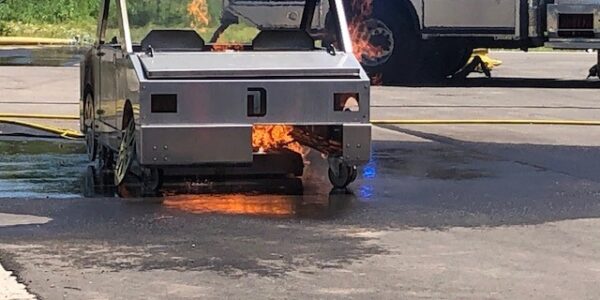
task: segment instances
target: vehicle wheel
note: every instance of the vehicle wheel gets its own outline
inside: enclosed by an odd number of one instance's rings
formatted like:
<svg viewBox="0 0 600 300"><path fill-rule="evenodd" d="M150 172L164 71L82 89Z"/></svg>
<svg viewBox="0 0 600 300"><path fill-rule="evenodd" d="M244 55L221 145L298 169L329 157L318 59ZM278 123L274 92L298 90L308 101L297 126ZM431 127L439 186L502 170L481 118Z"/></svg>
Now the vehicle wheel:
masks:
<svg viewBox="0 0 600 300"><path fill-rule="evenodd" d="M130 117L127 123L124 127L121 142L117 159L114 172L114 177L115 185L119 185L122 183L130 169L135 156L135 123L133 117Z"/></svg>
<svg viewBox="0 0 600 300"><path fill-rule="evenodd" d="M129 117L123 133L118 155L115 165L114 178L115 185L117 185L120 191L129 172L133 174L134 164L137 160L135 133L135 123L133 117ZM162 185L162 171L156 168L147 168L135 164L136 181L138 181L141 187L141 196L155 196Z"/></svg>
<svg viewBox="0 0 600 300"><path fill-rule="evenodd" d="M349 166L345 164L340 164L336 171L330 167L328 170L328 177L330 181L334 188L341 189L345 188L352 182L356 179L357 173L355 166Z"/></svg>
<svg viewBox="0 0 600 300"><path fill-rule="evenodd" d="M443 79L454 74L466 65L472 53L472 49L462 41L433 41L424 43L424 50L423 52L426 58L423 64L422 74L423 78L432 80Z"/></svg>
<svg viewBox="0 0 600 300"><path fill-rule="evenodd" d="M160 169L154 168L144 168L141 173L142 195L145 196L155 196L157 192L158 192L162 185L162 173Z"/></svg>
<svg viewBox="0 0 600 300"><path fill-rule="evenodd" d="M421 41L410 16L408 12L401 9L390 7L390 1L373 1L373 13L364 23L368 31L370 44L377 47L381 50L377 55L370 57L363 55L360 57L361 63L367 72L372 76L380 75L383 83L391 83L411 81L418 77L417 75L422 59L422 54L420 53Z"/></svg>
<svg viewBox="0 0 600 300"><path fill-rule="evenodd" d="M86 197L90 198L95 196L95 189L97 185L96 178L96 172L94 166L89 165L86 170L86 174L84 180L83 193L84 197Z"/></svg>
<svg viewBox="0 0 600 300"><path fill-rule="evenodd" d="M99 150L97 156L98 154L98 164L97 166L99 170L109 170L113 167L114 163L114 156L113 151L109 148L105 146L99 144L98 148Z"/></svg>
<svg viewBox="0 0 600 300"><path fill-rule="evenodd" d="M449 64L447 71L444 75L445 75L445 77L453 75L463 68L464 67L465 67L470 58L473 53L473 48L466 46L468 47L460 47L452 59L452 64Z"/></svg>
<svg viewBox="0 0 600 300"><path fill-rule="evenodd" d="M95 133L95 121L94 106L94 100L92 94L88 93L86 96L84 106L84 125L86 144L86 150L89 160L92 161L96 160L98 147L96 138Z"/></svg>
<svg viewBox="0 0 600 300"><path fill-rule="evenodd" d="M349 180L348 184L349 184L355 181L358 175L358 171L356 166L351 166L350 169L351 169L350 172Z"/></svg>

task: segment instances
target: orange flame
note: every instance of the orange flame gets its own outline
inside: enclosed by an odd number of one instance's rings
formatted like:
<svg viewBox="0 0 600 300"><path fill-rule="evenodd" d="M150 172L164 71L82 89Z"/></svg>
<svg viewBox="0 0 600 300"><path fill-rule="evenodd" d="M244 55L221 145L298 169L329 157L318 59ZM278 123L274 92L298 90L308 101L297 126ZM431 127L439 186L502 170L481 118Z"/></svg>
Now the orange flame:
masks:
<svg viewBox="0 0 600 300"><path fill-rule="evenodd" d="M263 195L259 196L249 196L238 194L230 195L181 195L168 197L163 203L166 207L199 214L204 213L215 213L239 215L240 214L248 215L283 216L288 216L294 214L294 202L292 197Z"/></svg>
<svg viewBox="0 0 600 300"><path fill-rule="evenodd" d="M291 134L293 130L293 127L288 125L254 125L252 135L252 145L254 149L258 150L258 152L266 152L270 150L283 149L285 148L301 154L305 153L304 147L294 140Z"/></svg>
<svg viewBox="0 0 600 300"><path fill-rule="evenodd" d="M218 52L222 52L230 50L231 51L239 51L243 50L243 45L234 43L218 43L220 44L214 43L216 44L213 44L211 51Z"/></svg>
<svg viewBox="0 0 600 300"><path fill-rule="evenodd" d="M208 11L208 7L207 0L192 0L187 7L188 14L194 18L191 22L190 26L194 28L199 28L208 26L210 19L210 15Z"/></svg>
<svg viewBox="0 0 600 300"><path fill-rule="evenodd" d="M356 58L361 62L366 58L370 58L382 55L382 48L371 44L370 39L371 39L370 32L366 24L366 20L372 15L372 0L352 0L351 7L354 15L349 23L349 31L353 46L353 51Z"/></svg>
<svg viewBox="0 0 600 300"><path fill-rule="evenodd" d="M224 41L221 35L217 41L217 42L213 44L211 51L220 52L226 51L228 50L235 51L239 51L243 50L243 45L240 43L235 42L237 41Z"/></svg>
<svg viewBox="0 0 600 300"><path fill-rule="evenodd" d="M377 73L375 74L374 74L370 77L371 85L374 86L382 85L383 83L383 77L381 73Z"/></svg>

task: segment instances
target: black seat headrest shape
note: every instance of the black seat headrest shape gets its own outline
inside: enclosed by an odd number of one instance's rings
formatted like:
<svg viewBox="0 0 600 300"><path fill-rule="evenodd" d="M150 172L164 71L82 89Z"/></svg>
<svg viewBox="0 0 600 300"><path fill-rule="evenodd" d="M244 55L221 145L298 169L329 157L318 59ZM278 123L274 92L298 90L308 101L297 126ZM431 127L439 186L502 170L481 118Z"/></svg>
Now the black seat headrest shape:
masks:
<svg viewBox="0 0 600 300"><path fill-rule="evenodd" d="M147 51L150 45L155 51L168 50L202 50L205 44L204 40L200 37L196 31L190 30L160 29L162 30L151 30L141 42L142 51Z"/></svg>
<svg viewBox="0 0 600 300"><path fill-rule="evenodd" d="M261 51L262 50L270 50L274 51L279 50L314 50L314 39L304 30L264 30L257 35L252 42L253 50Z"/></svg>

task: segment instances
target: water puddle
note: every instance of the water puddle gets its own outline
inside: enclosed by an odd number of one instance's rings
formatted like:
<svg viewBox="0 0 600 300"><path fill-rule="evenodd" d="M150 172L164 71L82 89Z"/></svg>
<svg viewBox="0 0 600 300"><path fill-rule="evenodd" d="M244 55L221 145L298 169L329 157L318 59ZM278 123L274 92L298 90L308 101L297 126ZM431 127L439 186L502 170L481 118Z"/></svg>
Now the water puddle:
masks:
<svg viewBox="0 0 600 300"><path fill-rule="evenodd" d="M389 178L413 177L432 180L470 180L491 176L487 172L473 168L469 162L471 158L458 153L428 151L393 153L384 150L374 152L372 161L361 169L359 180L352 185L351 191L331 191L329 182L325 177L327 165L324 159L312 161L306 168L303 178L268 177L250 178L245 177L209 178L166 178L159 194L154 197L140 197L140 182L133 181L117 188L114 184L112 171L99 169L88 163L84 144L80 141L71 141L51 139L22 139L0 140L0 198L111 198L120 196L130 202L156 202L171 210L196 214L244 215L275 218L331 218L350 210L357 203L368 203L388 192L385 187L391 188Z"/></svg>
<svg viewBox="0 0 600 300"><path fill-rule="evenodd" d="M164 183L158 195L151 197L141 197L139 193L140 188L139 184L131 182L117 188L113 185L112 172L99 170L91 166L87 169L85 196L90 197L111 197L119 194L124 201L150 203L160 203L171 210L197 214L209 214L242 215L273 218L309 218L314 219L331 218L349 209L356 200L355 194L346 190L324 190L330 186L328 182L305 185L300 178L283 178L279 177L269 178L218 178L202 179L166 178ZM318 185L324 188L314 188Z"/></svg>
<svg viewBox="0 0 600 300"><path fill-rule="evenodd" d="M6 48L0 48L0 65L9 66L59 66L61 67L74 66L80 63L81 59L88 49L88 47L63 46L58 47Z"/></svg>
<svg viewBox="0 0 600 300"><path fill-rule="evenodd" d="M34 198L61 198L76 197L80 195L82 190L82 173L85 168L86 158L84 145L79 142L47 140L30 141L26 140L1 140L0 145L0 198L17 198L21 197Z"/></svg>
<svg viewBox="0 0 600 300"><path fill-rule="evenodd" d="M348 210L357 199L353 193L346 191L330 191L328 182L319 179L309 178L310 183L304 184L302 179L279 177L249 178L240 177L234 178L191 179L185 178L167 178L157 197L141 197L135 192L139 186L132 182L117 189L114 184L112 171L99 169L88 163L84 144L79 141L70 141L51 139L8 139L0 140L0 198L52 198L56 199L80 197L93 198L109 198L123 196L123 201L136 202L157 202L172 210L196 214L210 214L243 215L274 218L329 218ZM307 177L313 176L307 171Z"/></svg>
<svg viewBox="0 0 600 300"><path fill-rule="evenodd" d="M375 170L377 166L381 166L380 171L382 172L393 173L398 176L407 176L432 179L445 180L454 180L456 181L492 177L492 173L472 166L472 161L479 161L484 159L473 154L454 149L444 149L433 148L429 149L412 150L404 149L388 149L380 150L373 154L372 161L365 169L371 169ZM368 175L373 177L377 174L369 170Z"/></svg>

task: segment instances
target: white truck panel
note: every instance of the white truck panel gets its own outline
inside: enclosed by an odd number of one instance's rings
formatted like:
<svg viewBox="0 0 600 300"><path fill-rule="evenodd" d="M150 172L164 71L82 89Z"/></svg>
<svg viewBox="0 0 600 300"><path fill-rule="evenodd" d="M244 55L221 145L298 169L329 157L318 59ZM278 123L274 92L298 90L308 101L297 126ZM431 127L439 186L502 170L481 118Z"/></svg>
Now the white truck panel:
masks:
<svg viewBox="0 0 600 300"><path fill-rule="evenodd" d="M455 27L462 28L516 28L517 0L423 0L424 16L423 27L444 27L451 28Z"/></svg>

